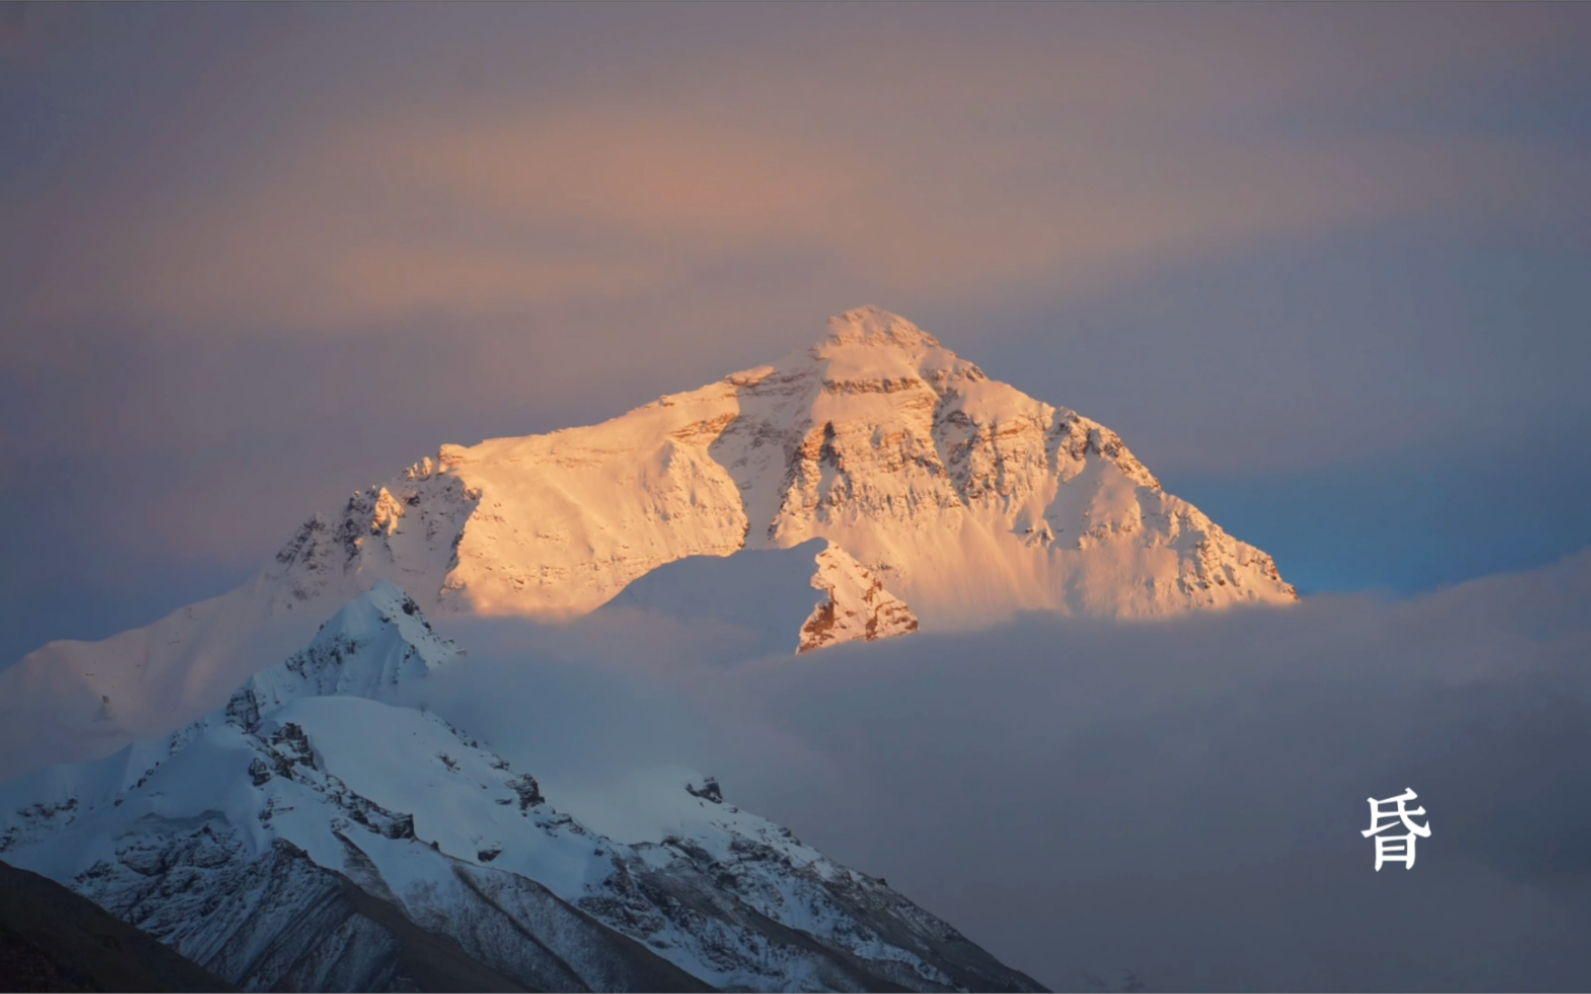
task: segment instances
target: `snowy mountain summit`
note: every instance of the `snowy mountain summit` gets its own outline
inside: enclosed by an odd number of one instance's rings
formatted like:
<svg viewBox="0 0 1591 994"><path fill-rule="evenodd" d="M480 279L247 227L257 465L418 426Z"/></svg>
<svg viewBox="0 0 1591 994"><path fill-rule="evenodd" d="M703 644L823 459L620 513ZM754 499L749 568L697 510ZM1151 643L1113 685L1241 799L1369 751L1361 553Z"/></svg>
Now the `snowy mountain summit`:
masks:
<svg viewBox="0 0 1591 994"><path fill-rule="evenodd" d="M339 511L309 518L256 577L242 588L99 643L52 642L0 674L0 780L32 768L6 755L77 759L101 756L134 739L160 735L218 705L245 679L305 644L313 626L381 579L391 582L440 624L455 616L512 616L559 622L623 602L666 614L685 604L698 614L761 592L739 621L781 626L763 646L769 651L808 651L844 642L987 625L1024 609L1121 618L1147 618L1246 603L1288 603L1297 598L1267 554L1228 535L1197 508L1169 494L1109 428L992 380L905 319L869 306L831 318L825 336L807 349L687 393L670 395L599 425L442 448L385 482L354 494ZM650 593L618 596L640 582Z"/></svg>
<svg viewBox="0 0 1591 994"><path fill-rule="evenodd" d="M1266 554L1227 535L1196 508L1168 494L1110 430L1069 410L1044 404L988 377L902 317L864 307L830 319L827 336L808 349L694 391L671 395L598 426L443 448L393 481L356 496L339 517L311 520L281 555L282 577L308 593L341 569L387 576L443 612L561 618L588 613L658 566L691 556L731 556L742 550L785 549L821 537L840 549L853 586L886 591L928 630L977 626L1025 609L1142 618L1245 602L1287 602L1296 597ZM882 635L911 630L902 611ZM835 611L866 610L841 594ZM813 584L834 594L840 586L821 580Z"/></svg>
<svg viewBox="0 0 1591 994"><path fill-rule="evenodd" d="M733 787L640 755L629 792L579 782L564 748L489 741L428 709L426 695L470 666L465 650L438 632L480 615L644 633L687 630L695 653L727 652L721 663L996 622L1022 609L1129 619L1296 599L1270 559L1166 492L1108 428L994 381L903 318L866 307L831 319L824 339L775 363L651 403L598 426L443 448L384 483L356 493L337 513L312 516L247 585L101 642L52 642L0 674L0 782L0 858L56 879L244 989L363 990L1033 990L1037 986L877 879L839 865L771 822L735 807ZM510 735L545 718L527 699Z"/></svg>

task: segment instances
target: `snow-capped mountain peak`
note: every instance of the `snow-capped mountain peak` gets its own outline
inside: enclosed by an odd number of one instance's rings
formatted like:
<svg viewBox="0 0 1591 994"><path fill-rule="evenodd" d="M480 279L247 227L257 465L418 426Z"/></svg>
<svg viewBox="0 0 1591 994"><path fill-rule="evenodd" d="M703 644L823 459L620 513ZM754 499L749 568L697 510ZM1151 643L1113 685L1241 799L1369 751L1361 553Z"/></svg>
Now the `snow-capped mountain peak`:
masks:
<svg viewBox="0 0 1591 994"><path fill-rule="evenodd" d="M813 348L820 353L832 346L854 345L920 350L941 348L939 342L907 319L872 305L866 305L829 318L827 323L828 337Z"/></svg>
<svg viewBox="0 0 1591 994"><path fill-rule="evenodd" d="M873 307L831 318L826 336L809 348L689 393L670 395L598 426L441 449L435 471L475 504L461 520L445 576L435 577L439 608L476 613L563 617L587 613L657 566L691 555L729 555L743 549L788 548L815 537L828 538L872 572L932 630L982 624L1025 608L1121 616L1160 615L1245 601L1286 602L1294 597L1264 553L1231 539L1197 510L1167 493L1113 432L1071 411L1042 403L990 378L903 318ZM384 569L388 535L358 540L378 547L358 557L365 568ZM424 509L428 496L405 477L392 492ZM374 511L360 507L359 533L375 521Z"/></svg>
<svg viewBox="0 0 1591 994"><path fill-rule="evenodd" d="M359 696L379 700L394 700L399 688L455 661L461 654L454 644L438 636L410 597L387 580L377 580L370 590L346 603L319 631L308 646L281 663L256 673L233 695L226 708L230 717L249 716L242 719L243 727L252 727L260 716L298 697L337 695Z"/></svg>
<svg viewBox="0 0 1591 994"><path fill-rule="evenodd" d="M13 736L58 760L103 754L131 740L164 733L221 703L245 679L305 643L308 625L385 580L404 590L433 618L483 614L555 621L588 615L649 574L684 560L786 550L820 539L834 548L826 573L808 571L846 625L815 619L807 583L791 588L797 618L778 645L807 649L883 634L973 628L1028 610L1121 618L1157 617L1240 604L1287 604L1297 598L1267 554L1229 535L1196 508L1168 493L1113 431L1073 411L1042 402L999 382L902 317L868 306L836 316L815 345L692 391L666 396L599 425L443 447L388 479L356 493L336 512L311 516L246 587L101 643L53 642L0 674L0 746ZM0 748L0 778L21 771L7 763Z"/></svg>
<svg viewBox="0 0 1591 994"><path fill-rule="evenodd" d="M47 770L0 789L0 851L8 861L55 878L245 989L433 990L437 971L470 978L439 989L629 990L1037 989L1031 979L1005 967L940 921L870 877L837 865L778 826L727 803L718 782L689 771L655 770L640 812L604 805L607 822L628 828L660 820L671 828L663 835L614 838L560 809L532 775L432 713L391 703L396 687L454 661L410 599L384 581L340 610L305 650L250 680L225 707L160 741L137 743L100 762Z"/></svg>

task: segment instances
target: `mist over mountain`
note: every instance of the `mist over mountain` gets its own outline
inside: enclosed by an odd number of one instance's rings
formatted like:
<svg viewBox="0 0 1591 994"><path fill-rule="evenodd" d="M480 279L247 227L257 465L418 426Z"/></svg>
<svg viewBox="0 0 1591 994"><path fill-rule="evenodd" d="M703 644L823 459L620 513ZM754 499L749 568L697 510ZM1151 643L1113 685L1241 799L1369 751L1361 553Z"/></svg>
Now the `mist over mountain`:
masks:
<svg viewBox="0 0 1591 994"><path fill-rule="evenodd" d="M1582 512L1591 452L1591 5L87 4L0 6L0 726L0 974L62 987L225 986L254 990L1591 990L1591 740L1591 534ZM1405 838L1407 869L1364 835L1378 799L1416 793L1431 835Z"/></svg>
<svg viewBox="0 0 1591 994"><path fill-rule="evenodd" d="M775 561L762 553L808 549L794 569L809 579L768 609L802 619L769 644L808 649L924 631L976 628L1029 609L1078 616L1145 618L1240 604L1291 604L1297 597L1265 553L1230 536L1197 509L1168 493L1112 431L1074 412L1042 403L990 378L903 318L869 306L837 316L814 346L691 392L668 396L597 426L442 448L385 482L355 493L339 511L310 517L251 581L228 594L188 606L149 626L97 643L51 642L0 675L0 776L12 776L47 762L98 757L136 739L162 735L222 704L243 680L303 646L317 625L380 578L394 583L433 619L501 615L557 622L588 614L660 568L698 557L729 557L740 574ZM723 585L747 582L708 570L692 603L727 603Z"/></svg>
<svg viewBox="0 0 1591 994"><path fill-rule="evenodd" d="M1588 632L1580 608L1591 593L1591 559L1465 585L1400 605L1360 597L1299 600L1271 559L1170 494L1108 428L995 382L901 317L867 307L838 316L812 348L590 427L442 449L301 526L247 585L103 642L52 642L0 676L0 854L66 884L237 986L312 989L1036 989L1584 988L1579 939L1591 917L1584 867ZM1368 797L1414 786L1436 826L1414 871L1374 873L1360 826Z"/></svg>
<svg viewBox="0 0 1591 994"><path fill-rule="evenodd" d="M1297 597L1266 556L1168 494L1108 428L994 382L901 317L865 307L830 320L828 334L811 348L687 394L671 395L599 426L442 449L386 483L355 493L337 514L312 516L248 585L100 643L53 642L2 674L6 774L35 771L0 790L0 852L66 884L239 987L384 990L459 984L564 989L1034 989L1038 986L872 876L836 864L783 827L741 810L702 767L663 764L625 731L614 732L607 780L567 746L610 720L529 750L525 730L487 738L437 716L426 699L433 680L471 664L431 623L515 618L520 632L560 629L577 644L640 632L654 646L683 631L719 663L979 627L1026 609L1104 618L1161 617L1240 604L1291 604Z"/></svg>
<svg viewBox="0 0 1591 994"><path fill-rule="evenodd" d="M1289 611L1243 610L1134 625L1031 614L977 632L943 633L728 664L704 654L690 629L644 628L635 616L594 617L574 628L527 630L492 618L469 623L472 661L425 688L431 708L535 755L564 755L593 818L627 791L645 792L633 758L709 766L742 804L800 830L804 839L951 918L970 938L1053 989L1246 990L1581 990L1591 979L1580 945L1591 916L1585 873L1591 826L1591 688L1584 665L1591 643L1583 606L1591 595L1591 558L1583 554L1538 571L1488 578L1401 603L1359 596L1310 597ZM1412 869L1374 870L1366 798L1391 796L1415 788L1434 828Z"/></svg>

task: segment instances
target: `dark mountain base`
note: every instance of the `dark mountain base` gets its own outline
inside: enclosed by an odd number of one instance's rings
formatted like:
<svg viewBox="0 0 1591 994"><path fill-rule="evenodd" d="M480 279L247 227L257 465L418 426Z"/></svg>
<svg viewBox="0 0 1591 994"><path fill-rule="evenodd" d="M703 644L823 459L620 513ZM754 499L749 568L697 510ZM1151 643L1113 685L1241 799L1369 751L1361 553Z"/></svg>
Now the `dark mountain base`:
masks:
<svg viewBox="0 0 1591 994"><path fill-rule="evenodd" d="M0 862L0 991L231 991L234 987L132 926L123 922L85 898L44 877Z"/></svg>

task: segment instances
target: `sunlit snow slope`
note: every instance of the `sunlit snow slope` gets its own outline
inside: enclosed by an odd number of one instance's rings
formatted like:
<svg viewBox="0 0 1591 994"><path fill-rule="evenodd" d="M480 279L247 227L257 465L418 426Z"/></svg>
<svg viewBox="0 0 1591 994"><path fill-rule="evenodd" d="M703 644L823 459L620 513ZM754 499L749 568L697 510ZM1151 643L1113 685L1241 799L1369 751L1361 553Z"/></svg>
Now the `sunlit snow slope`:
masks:
<svg viewBox="0 0 1591 994"><path fill-rule="evenodd" d="M872 307L831 318L827 335L808 349L688 393L671 395L597 426L443 448L386 483L355 494L339 512L309 519L256 578L238 590L103 642L52 642L0 674L0 779L22 771L17 756L71 759L103 754L135 738L159 735L221 703L238 683L303 643L313 622L384 577L433 614L508 615L554 621L590 613L659 567L691 557L730 557L743 550L786 550L820 539L790 613L804 620L777 646L787 651L905 633L979 626L1027 609L1123 618L1152 617L1243 603L1287 603L1296 598L1268 555L1228 535L1196 508L1166 493L1112 431L1069 410L1044 404L988 377L904 319Z"/></svg>
<svg viewBox="0 0 1591 994"><path fill-rule="evenodd" d="M818 536L837 543L915 611L925 629L965 628L1030 608L1137 618L1242 602L1293 600L1268 556L1230 537L1190 504L1168 495L1109 429L996 382L902 318L868 307L831 319L828 336L808 350L689 393L668 396L599 426L442 449L437 463L375 492L367 517L376 533L360 554L363 562L417 569L416 541L396 542L391 531L439 489L455 488L475 503L456 536L457 553L442 573L437 556L424 562L442 605L475 613L563 616L588 612L655 567L691 555L729 555L741 549L785 548Z"/></svg>

